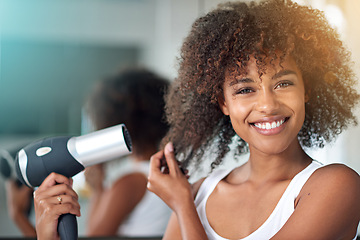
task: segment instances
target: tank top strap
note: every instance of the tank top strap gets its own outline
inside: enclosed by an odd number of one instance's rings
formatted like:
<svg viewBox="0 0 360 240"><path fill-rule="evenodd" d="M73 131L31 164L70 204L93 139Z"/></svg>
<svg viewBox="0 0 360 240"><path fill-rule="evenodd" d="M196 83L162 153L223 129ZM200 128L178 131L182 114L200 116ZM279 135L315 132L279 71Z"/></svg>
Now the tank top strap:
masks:
<svg viewBox="0 0 360 240"><path fill-rule="evenodd" d="M315 160L314 159L310 165L309 165L295 176L294 177L291 181L288 187L287 187L286 191L289 191L288 196L292 196L295 199L298 195L305 184L314 172L319 168L325 165Z"/></svg>

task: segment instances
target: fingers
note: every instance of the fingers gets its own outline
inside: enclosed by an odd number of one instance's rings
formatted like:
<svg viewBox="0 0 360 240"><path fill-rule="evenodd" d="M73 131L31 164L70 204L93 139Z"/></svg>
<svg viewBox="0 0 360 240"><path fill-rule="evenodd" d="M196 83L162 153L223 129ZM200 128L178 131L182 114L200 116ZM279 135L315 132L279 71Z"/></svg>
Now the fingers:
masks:
<svg viewBox="0 0 360 240"><path fill-rule="evenodd" d="M52 196L45 198L42 199L38 201L40 204L44 204L46 202L47 204L56 205L60 205L60 204L64 205L68 204L72 205L76 208L79 208L80 210L80 205L77 200L77 199L71 196L67 195L59 195L57 196Z"/></svg>
<svg viewBox="0 0 360 240"><path fill-rule="evenodd" d="M61 214L70 213L71 213L75 215L80 216L80 205L76 198L73 197L68 195L60 195L55 198L55 199L52 197L50 198L52 202L54 199L55 203L52 204L55 205L58 207ZM56 205L64 205L66 206L58 206Z"/></svg>
<svg viewBox="0 0 360 240"><path fill-rule="evenodd" d="M77 200L78 199L78 195L77 194L71 187L71 186L64 184L59 184L49 187L45 188L41 188L39 187L34 193L34 195L38 195L41 194L43 198L47 198L53 196L63 195L67 195L71 196L75 199Z"/></svg>
<svg viewBox="0 0 360 240"><path fill-rule="evenodd" d="M71 196L73 198L77 200L78 199L78 195L77 194L70 186L63 184L59 184L49 188L48 188L45 190L39 189L35 191L35 195L37 195L41 194L43 198L46 198L54 196L65 195Z"/></svg>
<svg viewBox="0 0 360 240"><path fill-rule="evenodd" d="M150 159L150 170L149 175L153 173L160 173L161 171L161 160L164 156L164 151L162 150L154 154Z"/></svg>
<svg viewBox="0 0 360 240"><path fill-rule="evenodd" d="M57 184L65 184L69 186L72 186L72 180L69 179L71 178L68 178L60 174L54 173L54 172L50 174L49 173L49 177L48 175L40 186L39 188L42 187L50 187Z"/></svg>
<svg viewBox="0 0 360 240"><path fill-rule="evenodd" d="M39 199L35 199L35 210L41 215L45 214L55 216L59 216L63 214L70 213L79 216L81 215L80 210L80 205L77 200L72 197L68 195L61 195L57 196L53 196L46 198L42 198L42 196L39 197Z"/></svg>
<svg viewBox="0 0 360 240"><path fill-rule="evenodd" d="M180 173L184 175L188 178L190 176L187 176L188 172L188 171L181 168L181 163L175 159L173 144L170 141L165 147L163 151L160 151L152 156L150 160L150 173L148 174L156 173L169 174L174 174L176 175Z"/></svg>
<svg viewBox="0 0 360 240"><path fill-rule="evenodd" d="M78 196L76 192L72 189L72 179L56 173L51 173L34 193L34 203L35 207L38 211L38 214L42 215L45 213L54 216L58 216L67 213L76 214L74 215L80 216L80 206L78 202Z"/></svg>
<svg viewBox="0 0 360 240"><path fill-rule="evenodd" d="M170 174L175 173L179 173L180 171L177 160L175 159L174 150L173 144L170 142L166 144L164 151L166 162L168 166Z"/></svg>
<svg viewBox="0 0 360 240"><path fill-rule="evenodd" d="M35 194L39 194L41 193L44 197L48 197L63 194L69 195L75 198L75 199L79 199L76 193L72 188L73 180L64 176L60 174L55 173L51 173L43 182L39 187L34 193Z"/></svg>
<svg viewBox="0 0 360 240"><path fill-rule="evenodd" d="M179 163L175 158L174 149L172 143L168 143L165 147L163 151L158 152L151 157L150 168L150 172L149 172L147 188L161 198L170 208L175 209L179 208L182 204L184 196L191 195L191 188L186 176L182 172L179 167Z"/></svg>

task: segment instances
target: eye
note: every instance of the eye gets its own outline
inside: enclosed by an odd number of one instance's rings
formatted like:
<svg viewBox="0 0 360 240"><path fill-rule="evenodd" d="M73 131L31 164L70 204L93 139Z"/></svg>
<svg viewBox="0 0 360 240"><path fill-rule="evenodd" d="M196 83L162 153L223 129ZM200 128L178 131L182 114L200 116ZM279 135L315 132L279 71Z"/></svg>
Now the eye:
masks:
<svg viewBox="0 0 360 240"><path fill-rule="evenodd" d="M275 87L275 89L281 88L285 88L290 86L293 85L294 85L293 82L287 80L285 81L280 81Z"/></svg>
<svg viewBox="0 0 360 240"><path fill-rule="evenodd" d="M253 92L255 91L251 88L242 88L238 90L237 89L236 94L248 94Z"/></svg>

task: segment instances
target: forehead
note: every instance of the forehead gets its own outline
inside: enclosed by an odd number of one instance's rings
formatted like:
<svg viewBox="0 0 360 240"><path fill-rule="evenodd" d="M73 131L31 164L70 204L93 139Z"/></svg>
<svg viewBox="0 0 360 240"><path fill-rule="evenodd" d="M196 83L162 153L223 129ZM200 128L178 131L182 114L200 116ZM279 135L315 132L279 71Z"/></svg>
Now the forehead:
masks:
<svg viewBox="0 0 360 240"><path fill-rule="evenodd" d="M235 65L228 67L225 72L225 81L230 80L241 78L247 76L260 77L267 74L271 75L275 75L282 71L292 71L301 76L301 72L297 66L295 60L289 55L282 58L277 56L272 58L268 57L269 58L262 58L261 60L257 59L253 56L250 57L245 66L241 66L239 62Z"/></svg>

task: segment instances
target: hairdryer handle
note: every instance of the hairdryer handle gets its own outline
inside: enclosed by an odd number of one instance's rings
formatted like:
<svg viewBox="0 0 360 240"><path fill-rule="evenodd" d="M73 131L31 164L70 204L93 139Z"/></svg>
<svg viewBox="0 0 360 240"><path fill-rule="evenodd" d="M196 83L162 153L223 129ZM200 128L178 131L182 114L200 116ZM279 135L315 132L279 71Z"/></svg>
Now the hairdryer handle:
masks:
<svg viewBox="0 0 360 240"><path fill-rule="evenodd" d="M78 238L78 230L76 216L68 213L60 216L58 221L58 232L61 240L77 240Z"/></svg>

